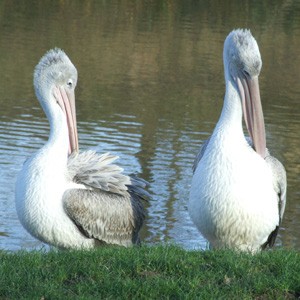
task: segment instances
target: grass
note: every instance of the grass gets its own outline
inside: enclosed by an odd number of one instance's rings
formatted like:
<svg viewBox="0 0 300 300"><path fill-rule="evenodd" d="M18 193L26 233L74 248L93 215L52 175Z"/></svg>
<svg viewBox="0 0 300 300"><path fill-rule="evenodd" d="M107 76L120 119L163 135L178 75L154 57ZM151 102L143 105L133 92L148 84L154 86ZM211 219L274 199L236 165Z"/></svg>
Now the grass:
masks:
<svg viewBox="0 0 300 300"><path fill-rule="evenodd" d="M54 251L46 252L42 251L9 253L0 251L0 299L229 299L297 299L300 295L300 256L299 252L287 250L279 250L269 251L254 255L223 250L213 251L187 251L175 246L145 246L127 249L119 247L106 247L91 251Z"/></svg>

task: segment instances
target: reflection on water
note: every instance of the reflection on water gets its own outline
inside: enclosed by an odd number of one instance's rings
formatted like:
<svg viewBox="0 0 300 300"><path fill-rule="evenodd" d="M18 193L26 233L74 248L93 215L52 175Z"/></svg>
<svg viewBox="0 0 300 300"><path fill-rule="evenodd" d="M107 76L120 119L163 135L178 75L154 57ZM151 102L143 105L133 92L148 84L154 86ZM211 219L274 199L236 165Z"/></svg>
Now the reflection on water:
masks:
<svg viewBox="0 0 300 300"><path fill-rule="evenodd" d="M46 50L58 46L65 50L78 69L79 80L76 92L79 137L81 149L95 148L101 152L109 151L120 156L119 162L128 173L137 173L151 183L150 189L154 199L147 204L148 216L142 234L146 243L165 242L175 242L187 248L205 248L206 244L191 222L187 212L187 203L192 173L191 167L199 147L212 131L221 111L224 86L222 59L223 40L234 27L249 27L258 41L263 59L263 66L260 83L267 133L267 143L273 154L283 162L288 172L288 203L278 245L300 249L299 152L300 109L299 105L300 91L299 81L300 57L297 52L300 47L300 1L226 1L223 6L217 1L136 1L122 0L117 2L113 1L42 1L21 2L1 1L0 6L0 64L1 68L0 87L0 102L1 106L0 127L0 248L12 250L37 248L43 246L24 231L17 218L14 205L14 182L24 160L42 146L48 135L48 124L36 100L32 86L32 75L34 67Z"/></svg>

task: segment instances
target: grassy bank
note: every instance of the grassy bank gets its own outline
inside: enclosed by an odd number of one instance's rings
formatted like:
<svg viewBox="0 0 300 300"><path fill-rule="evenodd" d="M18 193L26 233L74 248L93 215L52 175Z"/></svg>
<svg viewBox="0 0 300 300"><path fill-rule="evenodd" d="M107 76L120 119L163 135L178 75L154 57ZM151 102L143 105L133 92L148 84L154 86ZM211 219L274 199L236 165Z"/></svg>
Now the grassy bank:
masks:
<svg viewBox="0 0 300 300"><path fill-rule="evenodd" d="M126 249L117 247L103 248L92 251L80 251L20 252L14 253L0 252L0 299L131 299L161 299L165 298L176 299L228 299L295 299L300 296L300 256L299 252L280 250L264 252L255 256L227 251L187 251L174 246L162 246L148 247L144 246L139 248Z"/></svg>

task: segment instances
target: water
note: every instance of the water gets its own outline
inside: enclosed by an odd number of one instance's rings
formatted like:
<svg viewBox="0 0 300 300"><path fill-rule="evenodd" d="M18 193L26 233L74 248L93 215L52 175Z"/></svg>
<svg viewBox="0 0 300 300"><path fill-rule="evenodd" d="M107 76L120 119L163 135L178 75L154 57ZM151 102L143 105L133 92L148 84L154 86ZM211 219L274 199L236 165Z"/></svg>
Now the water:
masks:
<svg viewBox="0 0 300 300"><path fill-rule="evenodd" d="M199 147L212 131L222 108L224 89L222 50L224 39L232 29L240 27L251 29L259 44L263 62L260 85L266 125L268 148L286 166L288 177L288 200L283 225L277 244L300 250L300 192L299 185L300 77L300 5L298 1L224 1L122 1L0 1L0 108L0 248L10 250L39 248L44 246L23 229L17 218L14 203L14 186L17 174L26 158L36 151L48 138L48 123L34 95L32 84L33 69L45 51L56 46L64 49L78 69L79 80L76 92L78 128L81 149L95 148L102 152L109 151L120 156L119 163L125 168L127 173L137 173L150 182L153 199L147 206L148 216L142 234L145 243L167 242L176 243L188 249L206 247L206 243L192 224L187 212L187 203L192 173L191 167Z"/></svg>

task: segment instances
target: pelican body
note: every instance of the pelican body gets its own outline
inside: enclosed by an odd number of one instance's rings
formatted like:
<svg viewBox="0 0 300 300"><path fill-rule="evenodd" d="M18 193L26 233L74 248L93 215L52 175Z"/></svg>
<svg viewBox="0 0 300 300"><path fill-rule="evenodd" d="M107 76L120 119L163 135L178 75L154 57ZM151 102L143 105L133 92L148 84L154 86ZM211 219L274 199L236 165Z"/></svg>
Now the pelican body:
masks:
<svg viewBox="0 0 300 300"><path fill-rule="evenodd" d="M121 168L112 163L117 157L107 153L100 155L93 151L78 152L78 142L76 122L75 97L75 89L77 82L77 70L68 57L62 50L56 48L47 52L36 67L34 74L34 86L37 97L50 123L50 134L47 143L25 162L17 180L15 197L18 216L22 224L29 233L41 241L60 248L91 248L105 244L114 244L128 246L139 243L139 232L145 217L145 211L141 201L149 196L145 190L146 182L140 179L124 175Z"/></svg>
<svg viewBox="0 0 300 300"><path fill-rule="evenodd" d="M224 103L221 115L210 138L204 143L195 161L188 208L190 216L197 228L209 242L212 248L229 248L245 251L256 252L268 246L273 246L284 212L286 196L286 174L283 166L278 160L270 155L266 147L265 129L258 83L258 78L262 64L261 58L257 42L248 30L238 29L231 32L225 40L223 54L226 88ZM243 131L242 122L243 115L250 138L246 138Z"/></svg>

